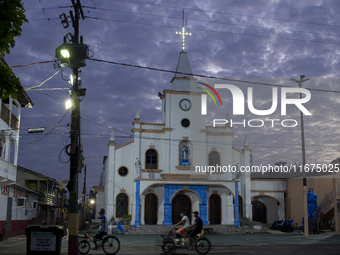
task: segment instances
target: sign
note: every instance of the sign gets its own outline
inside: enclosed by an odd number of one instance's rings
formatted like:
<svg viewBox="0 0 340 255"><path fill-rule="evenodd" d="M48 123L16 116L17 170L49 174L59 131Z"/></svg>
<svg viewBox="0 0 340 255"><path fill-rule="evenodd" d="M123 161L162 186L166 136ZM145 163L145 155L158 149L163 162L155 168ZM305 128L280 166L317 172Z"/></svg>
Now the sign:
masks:
<svg viewBox="0 0 340 255"><path fill-rule="evenodd" d="M50 232L31 232L31 237L30 250L33 251L56 251L56 237L54 233Z"/></svg>
<svg viewBox="0 0 340 255"><path fill-rule="evenodd" d="M25 198L26 196L26 192L24 192L15 188L8 186L2 186L1 189L1 194L5 196L16 198Z"/></svg>

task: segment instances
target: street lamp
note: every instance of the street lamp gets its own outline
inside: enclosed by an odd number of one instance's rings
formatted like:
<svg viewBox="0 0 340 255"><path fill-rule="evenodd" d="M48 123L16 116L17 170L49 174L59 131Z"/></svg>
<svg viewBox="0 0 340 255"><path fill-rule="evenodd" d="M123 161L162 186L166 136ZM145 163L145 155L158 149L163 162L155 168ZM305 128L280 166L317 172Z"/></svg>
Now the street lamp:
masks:
<svg viewBox="0 0 340 255"><path fill-rule="evenodd" d="M65 103L65 107L66 109L70 109L72 107L72 103L71 99L67 100Z"/></svg>
<svg viewBox="0 0 340 255"><path fill-rule="evenodd" d="M301 110L300 112L301 122L301 130L302 150L302 164L303 170L302 168L303 174L303 201L304 221L304 236L307 237L309 236L308 219L307 190L306 180L305 171L306 160L305 157L305 149L304 130L303 114ZM311 79L309 78L305 78L305 75L300 75L300 80L295 80L297 79L291 78L290 80L298 84L301 89L302 87L302 83L307 81ZM302 99L302 93L300 93L300 99Z"/></svg>
<svg viewBox="0 0 340 255"><path fill-rule="evenodd" d="M67 68L76 68L85 67L86 65L86 59L88 58L89 52L88 46L82 43L78 44L70 44L65 42L66 40L65 41L64 39L64 43L57 47L55 51L55 57L59 60L61 61L61 66Z"/></svg>

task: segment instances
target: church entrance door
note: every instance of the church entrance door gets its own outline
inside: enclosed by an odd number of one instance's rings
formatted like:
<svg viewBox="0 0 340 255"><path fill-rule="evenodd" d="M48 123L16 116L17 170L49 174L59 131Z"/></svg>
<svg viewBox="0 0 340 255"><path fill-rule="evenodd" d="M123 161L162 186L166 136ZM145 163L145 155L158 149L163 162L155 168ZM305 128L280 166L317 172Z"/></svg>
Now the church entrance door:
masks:
<svg viewBox="0 0 340 255"><path fill-rule="evenodd" d="M221 224L221 199L219 195L215 194L214 194L210 196L209 201L209 218L210 224Z"/></svg>
<svg viewBox="0 0 340 255"><path fill-rule="evenodd" d="M173 224L174 224L178 223L181 219L180 213L183 211L185 211L191 223L192 215L192 203L189 197L183 194L178 194L172 201L172 220Z"/></svg>
<svg viewBox="0 0 340 255"><path fill-rule="evenodd" d="M144 212L145 218L145 224L157 224L157 220L158 204L158 200L156 195L151 193L149 193L145 198L145 208Z"/></svg>
<svg viewBox="0 0 340 255"><path fill-rule="evenodd" d="M262 202L258 201L253 201L252 204L252 217L253 221L259 221L257 222L267 223L267 209L265 205Z"/></svg>

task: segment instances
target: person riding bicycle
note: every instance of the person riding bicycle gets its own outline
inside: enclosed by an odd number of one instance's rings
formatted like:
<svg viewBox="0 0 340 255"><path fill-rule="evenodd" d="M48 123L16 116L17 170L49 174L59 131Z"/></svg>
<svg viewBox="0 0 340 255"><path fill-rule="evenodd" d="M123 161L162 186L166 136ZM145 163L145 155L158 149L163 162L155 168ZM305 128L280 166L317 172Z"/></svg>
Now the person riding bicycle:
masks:
<svg viewBox="0 0 340 255"><path fill-rule="evenodd" d="M94 246L93 250L97 250L97 238L101 239L103 236L107 234L108 228L108 223L105 214L105 210L103 207L102 209L98 211L97 218L97 219L101 219L101 223L98 224L92 227L96 227L101 226L100 230L93 236L93 241L95 245L95 248Z"/></svg>
<svg viewBox="0 0 340 255"><path fill-rule="evenodd" d="M190 244L190 246L188 250L192 250L193 249L192 238L194 236L201 233L203 228L203 223L202 219L198 216L200 214L196 211L193 212L195 218L196 218L193 224L185 228L186 229L189 229L188 231L187 232L189 236ZM194 229L190 229L188 228L192 228Z"/></svg>
<svg viewBox="0 0 340 255"><path fill-rule="evenodd" d="M190 221L188 217L186 216L186 212L182 211L180 214L181 218L182 216L181 220L176 224L172 226L174 227L178 225L183 224L183 227L179 228L176 232L177 239L178 238L180 238L181 234L182 236L185 231L185 228L189 226L190 226Z"/></svg>

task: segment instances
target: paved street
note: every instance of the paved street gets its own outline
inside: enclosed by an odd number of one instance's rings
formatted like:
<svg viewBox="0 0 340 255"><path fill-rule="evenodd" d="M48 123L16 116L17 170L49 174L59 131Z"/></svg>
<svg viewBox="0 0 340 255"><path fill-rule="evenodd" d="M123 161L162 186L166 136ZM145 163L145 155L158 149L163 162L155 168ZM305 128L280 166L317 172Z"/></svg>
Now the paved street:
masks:
<svg viewBox="0 0 340 255"><path fill-rule="evenodd" d="M293 254L339 254L340 244L340 236L323 234L317 235L310 235L307 239L303 235L281 234L283 235L265 234L256 234L252 235L215 235L207 236L212 243L213 247L209 254L266 254L270 255ZM161 247L155 247L156 241L160 239L159 235L121 235L117 235L121 243L121 249L118 254L162 254ZM19 255L26 254L26 235L19 236L7 239L0 243L0 255ZM198 254L194 251L188 251L184 249L178 249L175 254L179 255L190 254ZM62 240L62 255L67 255L67 240ZM88 254L105 254L102 250L92 251Z"/></svg>

